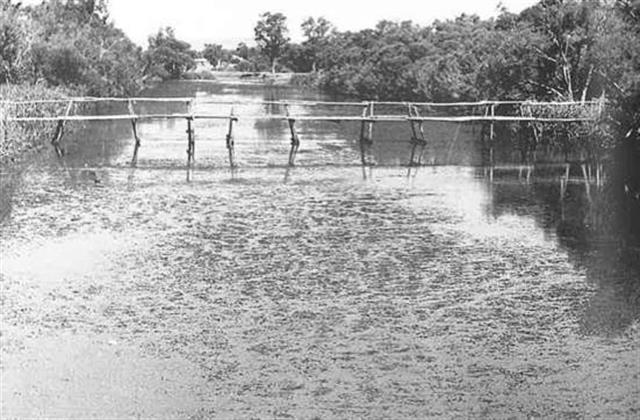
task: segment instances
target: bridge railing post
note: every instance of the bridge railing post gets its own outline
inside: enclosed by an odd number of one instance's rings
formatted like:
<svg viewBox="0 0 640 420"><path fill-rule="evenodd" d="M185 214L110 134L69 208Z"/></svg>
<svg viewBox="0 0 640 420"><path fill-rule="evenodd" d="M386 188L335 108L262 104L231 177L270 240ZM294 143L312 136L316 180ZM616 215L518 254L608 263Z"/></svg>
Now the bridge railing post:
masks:
<svg viewBox="0 0 640 420"><path fill-rule="evenodd" d="M55 133L51 141L51 143L58 157L61 158L64 154L64 150L60 144L62 139L64 135L64 126L66 122L66 119L70 114L74 104L74 100L72 98L68 103L64 115L58 121L56 128Z"/></svg>
<svg viewBox="0 0 640 420"><path fill-rule="evenodd" d="M129 113L132 117L131 121L132 129L132 134L134 138L134 149L131 164L133 166L137 165L138 152L141 145L141 140L138 134L137 127L137 120L134 108L134 100L130 99L128 102L128 109Z"/></svg>
<svg viewBox="0 0 640 420"><path fill-rule="evenodd" d="M416 120L413 118L421 118L417 106L411 104L407 104L408 108L408 117L412 136L410 142L412 145L411 153L409 162L409 166L417 166L421 165L421 160L427 143L424 135L423 124L423 120ZM417 147L421 148L416 162L415 156Z"/></svg>
<svg viewBox="0 0 640 420"><path fill-rule="evenodd" d="M296 155L300 145L300 142L298 134L296 130L295 125L296 120L290 116L289 105L285 103L285 110L290 131L291 135L291 147L289 155L289 160L288 162L289 166L295 166L295 161Z"/></svg>
<svg viewBox="0 0 640 420"><path fill-rule="evenodd" d="M359 142L361 154L361 159L362 165L368 165L367 159L367 155L373 142L374 107L374 102L365 102L363 105L362 114L360 136Z"/></svg>
<svg viewBox="0 0 640 420"><path fill-rule="evenodd" d="M231 108L228 125L228 131L226 137L226 147L228 151L229 163L232 169L236 167L235 156L235 149L233 133L233 129L234 123L237 119L234 115L234 110L232 106Z"/></svg>
<svg viewBox="0 0 640 420"><path fill-rule="evenodd" d="M189 166L194 163L195 159L195 134L193 126L194 116L192 106L193 108L192 100L186 101L187 117L187 134L188 146L187 150L188 160L188 164Z"/></svg>
<svg viewBox="0 0 640 420"><path fill-rule="evenodd" d="M187 161L188 167L192 165L194 161L195 150L194 131L192 126L193 120L193 116L189 116L186 118L187 124L187 131L186 129L188 143L187 152Z"/></svg>

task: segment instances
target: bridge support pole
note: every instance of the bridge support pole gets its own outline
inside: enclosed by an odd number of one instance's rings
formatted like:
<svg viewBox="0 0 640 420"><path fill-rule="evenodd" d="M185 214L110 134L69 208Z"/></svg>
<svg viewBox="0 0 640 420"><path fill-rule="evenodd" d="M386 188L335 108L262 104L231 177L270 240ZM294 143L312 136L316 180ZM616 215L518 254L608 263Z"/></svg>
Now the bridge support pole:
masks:
<svg viewBox="0 0 640 420"><path fill-rule="evenodd" d="M420 118L419 112L416 107L412 105L409 105L408 110L410 127L412 136L410 141L412 148L409 162L409 166L417 166L421 165L421 160L427 143L424 136L423 121L411 119L414 117ZM417 147L420 147L420 151L418 155L417 161L415 160Z"/></svg>
<svg viewBox="0 0 640 420"><path fill-rule="evenodd" d="M132 133L135 141L134 146L133 156L132 158L131 165L134 166L137 164L138 152L141 145L141 140L138 135L137 128L137 122L136 118L131 120L132 128Z"/></svg>
<svg viewBox="0 0 640 420"><path fill-rule="evenodd" d="M494 137L495 133L493 116L495 115L494 105L490 104L485 107L485 109L481 132L481 140L483 153L482 154L482 163L484 167L485 175L488 176L490 181L493 181L494 169L495 164L494 159Z"/></svg>
<svg viewBox="0 0 640 420"><path fill-rule="evenodd" d="M362 113L362 118L359 143L360 144L361 158L362 166L366 166L370 163L367 162L367 155L373 142L373 126L374 122L373 117L373 103L369 103L364 106ZM368 113L369 119L366 118Z"/></svg>
<svg viewBox="0 0 640 420"><path fill-rule="evenodd" d="M300 143L299 137L296 130L295 125L296 120L292 118L287 119L291 135L291 147L289 155L288 166L295 166L295 159ZM288 104L285 104L285 109L287 117L290 117L290 114Z"/></svg>
<svg viewBox="0 0 640 420"><path fill-rule="evenodd" d="M129 99L128 104L128 108L129 114L133 117L131 120L133 139L134 137L134 149L131 164L134 167L137 163L138 152L141 145L141 140L138 135L137 126L137 118L135 118L135 114L133 106L133 101Z"/></svg>
<svg viewBox="0 0 640 420"><path fill-rule="evenodd" d="M232 107L229 119L228 130L226 137L226 147L228 151L229 163L231 168L236 168L234 143L233 130L234 122L236 122L238 118L234 117L233 109Z"/></svg>
<svg viewBox="0 0 640 420"><path fill-rule="evenodd" d="M531 121L527 123L528 133L524 133L531 138L526 139L528 147L527 152L528 156L527 157L533 164L536 160L536 155L537 149L540 144L541 128L538 123ZM520 114L524 117L533 118L533 114L531 105L526 102L520 105Z"/></svg>
<svg viewBox="0 0 640 420"><path fill-rule="evenodd" d="M295 159L297 152L299 148L300 142L298 135L295 128L295 119L288 118L288 122L291 134L291 147L289 155L289 163L288 161L289 166L295 166Z"/></svg>
<svg viewBox="0 0 640 420"><path fill-rule="evenodd" d="M495 106L493 103L490 107L490 112L491 120L489 130L489 147L490 145L489 151L490 155L489 157L492 168L495 166L494 147L495 132L495 128L494 124L495 122L493 118L495 115Z"/></svg>
<svg viewBox="0 0 640 420"><path fill-rule="evenodd" d="M186 130L188 140L188 144L187 153L188 160L187 162L189 167L194 162L195 154L195 144L194 131L192 127L193 117L187 117L187 132Z"/></svg>
<svg viewBox="0 0 640 420"><path fill-rule="evenodd" d="M60 143L64 135L64 126L66 122L65 118L69 116L73 108L74 102L73 100L70 100L67 106L65 111L64 118L60 119L57 124L54 136L51 141L51 143L58 157L62 157L64 154L64 150L61 146Z"/></svg>
<svg viewBox="0 0 640 420"><path fill-rule="evenodd" d="M60 143L64 135L64 128L65 120L60 119L57 123L55 132L53 137L51 141L51 145L53 146L56 153L58 157L62 157L64 154L64 150L61 148Z"/></svg>

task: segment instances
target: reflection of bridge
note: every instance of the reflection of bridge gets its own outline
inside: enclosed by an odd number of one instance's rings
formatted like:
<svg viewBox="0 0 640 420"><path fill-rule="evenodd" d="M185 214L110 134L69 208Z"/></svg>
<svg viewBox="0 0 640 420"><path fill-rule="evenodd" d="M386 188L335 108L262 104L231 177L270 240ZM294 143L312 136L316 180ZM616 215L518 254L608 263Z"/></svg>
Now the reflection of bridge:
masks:
<svg viewBox="0 0 640 420"><path fill-rule="evenodd" d="M57 122L51 143L60 157L63 153L60 143L64 134L64 123L72 121L110 121L127 120L131 122L134 145L132 164L136 164L141 141L137 129L137 122L141 120L164 119L185 119L187 126L187 162L189 166L194 162L195 150L194 121L200 119L228 120L226 139L230 165L236 167L233 131L234 125L239 119L256 120L281 120L288 123L291 135L291 146L288 163L293 167L300 142L295 123L299 121L360 122L359 140L362 164L367 166L367 152L373 141L373 128L375 123L404 122L409 124L411 131L411 151L409 166L420 165L427 141L424 134L423 122L478 123L483 124L482 137L490 147L489 160L493 166L494 123L498 122L539 124L546 123L583 123L597 121L602 114L603 101L577 102L488 101L447 103L366 101L362 102L286 101L246 101L240 102L186 98L80 98L20 101L0 101L0 122L6 127L2 131L4 136L7 123ZM359 113L342 111L336 115L314 115L296 114L289 111L292 106L317 107L339 107L344 110L359 109ZM126 105L126 112L103 115L79 112L82 105L99 103ZM240 115L234 113L234 107L245 105L283 106L284 113L254 114ZM143 112L138 106L151 104L179 105L184 111L175 113L155 113ZM226 115L195 111L195 105L229 105L231 111ZM374 113L382 108L386 113ZM532 130L537 137L535 126Z"/></svg>

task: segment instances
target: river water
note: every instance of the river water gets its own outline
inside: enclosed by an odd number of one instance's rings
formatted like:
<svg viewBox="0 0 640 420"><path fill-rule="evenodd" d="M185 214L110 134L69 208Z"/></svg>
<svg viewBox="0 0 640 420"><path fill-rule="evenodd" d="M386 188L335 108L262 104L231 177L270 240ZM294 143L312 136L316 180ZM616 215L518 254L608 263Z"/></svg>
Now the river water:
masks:
<svg viewBox="0 0 640 420"><path fill-rule="evenodd" d="M485 171L478 127L435 124L424 126L429 143L424 160L429 166L407 169L409 128L398 124L375 126L370 169L359 166L358 126L354 123L297 123L302 144L294 168L287 167L290 135L285 121L243 120L241 116L284 112L281 107L250 104L233 108L240 117L235 133L238 170L228 168L224 121L195 121L196 165L186 171L186 124L181 120L139 123L142 144L136 169L129 166L133 144L129 123L91 123L65 140L66 157L61 161L49 152L20 173L3 173L1 267L2 417L127 418L538 418L631 418L640 410L639 306L638 275L617 258L614 248L591 233L599 189L584 182L576 167L563 182L564 169ZM197 110L227 114L230 107L206 101L328 100L319 93L264 86L172 83L147 91L144 96L197 97ZM343 109L295 106L292 113L323 116Z"/></svg>

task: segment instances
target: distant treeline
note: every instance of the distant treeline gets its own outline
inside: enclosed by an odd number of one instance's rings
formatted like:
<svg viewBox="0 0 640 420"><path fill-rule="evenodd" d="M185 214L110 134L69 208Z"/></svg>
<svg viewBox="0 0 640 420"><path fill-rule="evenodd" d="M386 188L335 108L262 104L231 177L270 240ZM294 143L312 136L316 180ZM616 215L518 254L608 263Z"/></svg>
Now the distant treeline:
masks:
<svg viewBox="0 0 640 420"><path fill-rule="evenodd" d="M369 99L436 102L494 100L580 101L605 98L612 117L590 128L591 137L599 136L611 146L615 139L638 137L640 128L640 0L543 0L517 14L502 9L496 18L484 19L464 14L456 18L423 26L409 22L380 21L374 29L340 32L325 18L308 18L301 26L305 39L302 43L289 43L286 17L279 13L264 13L255 27L256 48L242 43L234 50L227 50L216 44L207 45L201 53L213 66L244 71L287 71L307 73L300 82L319 87L332 94Z"/></svg>
<svg viewBox="0 0 640 420"><path fill-rule="evenodd" d="M503 8L496 18L484 19L463 14L457 18L422 26L409 22L380 21L374 29L340 32L325 18L309 18L301 25L306 40L300 43L289 43L286 17L279 13L264 13L255 27L256 48L241 43L232 51L210 43L200 54L216 67L244 71L285 71L309 73L302 81L334 94L360 98L408 101L459 101L498 100L580 101L605 98L615 112L612 131L636 134L640 123L640 0L542 0L516 15Z"/></svg>
<svg viewBox="0 0 640 420"><path fill-rule="evenodd" d="M255 48L242 43L232 50L210 43L201 51L194 51L189 44L178 39L172 28L163 28L149 38L145 52L110 22L105 0L49 0L35 6L23 6L13 0L0 0L0 83L44 83L76 88L88 94L105 95L133 94L140 89L142 80L147 77L180 78L195 67L195 58L204 57L216 68L244 71L276 71L309 72L317 85L332 93L374 99L419 100L438 101L500 99L581 100L603 96L615 97L638 89L640 74L640 2L633 0L543 0L518 14L502 10L497 18L483 19L468 15L423 26L407 22L381 21L374 29L340 32L325 18L309 18L301 25L306 40L300 43L289 43L286 17L279 13L263 13L254 28Z"/></svg>
<svg viewBox="0 0 640 420"><path fill-rule="evenodd" d="M299 44L288 42L286 18L280 14L264 13L255 30L258 47L249 47L241 42L235 50L226 50L215 44L207 45L201 54L216 66L226 65L241 71L269 71L316 72L319 85L330 92L375 99L420 100L441 101L495 99L582 100L630 89L637 85L640 71L640 2L625 1L571 0L544 0L518 14L502 10L498 17L484 20L476 16L462 15L452 20L437 21L428 26L420 26L409 22L381 21L375 28L354 32L339 32L325 18L309 19L301 24L306 40ZM269 36L264 38L265 26Z"/></svg>

